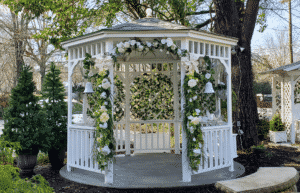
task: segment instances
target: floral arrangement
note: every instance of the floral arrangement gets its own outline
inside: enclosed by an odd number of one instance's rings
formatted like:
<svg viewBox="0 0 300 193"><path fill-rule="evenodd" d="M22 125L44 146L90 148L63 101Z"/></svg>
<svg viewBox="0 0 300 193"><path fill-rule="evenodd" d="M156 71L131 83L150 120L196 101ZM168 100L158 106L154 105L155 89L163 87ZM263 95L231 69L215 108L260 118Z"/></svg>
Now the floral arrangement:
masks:
<svg viewBox="0 0 300 193"><path fill-rule="evenodd" d="M107 163L113 159L115 154L115 140L113 136L113 125L112 108L112 104L110 99L112 94L110 90L111 86L111 81L109 77L109 71L108 69L112 64L108 58L104 66L103 64L101 70L99 73L93 73L93 67L95 66L95 62L91 60L91 55L87 54L84 62L85 76L89 81L93 83L94 91L92 95L88 96L88 100L91 110L87 112L89 116L95 120L95 124L96 126L94 136L95 139L93 149L94 157L98 163L102 171L107 167Z"/></svg>
<svg viewBox="0 0 300 193"><path fill-rule="evenodd" d="M210 82L214 83L214 79L212 75L216 72L211 68L211 63L209 57L204 57L205 64L201 66L198 59L191 54L189 59L187 56L187 50L182 50L178 48L171 38L163 39L156 39L152 42L143 42L137 38L124 42L120 42L113 50L111 54L103 57L97 58L95 62L89 59L92 57L87 53L84 62L84 69L86 69L85 78L94 83L95 92L88 99L92 112L88 111L89 115L96 120L96 126L94 150L95 156L101 169L103 169L108 165L104 164L114 158L115 152L115 141L113 135L113 127L112 104L110 98L112 98L112 93L110 93L111 80L109 78L109 71L107 70L110 66L115 64L118 68L117 57L120 56L124 56L128 55L133 51L141 52L146 55L149 52L154 52L154 49L159 49L161 52L166 49L166 54L173 54L179 58L181 57L181 62L188 72L185 77L184 82L185 108L183 129L184 128L187 134L188 142L187 146L188 146L187 154L190 160L190 165L193 170L197 170L198 166L200 163L201 155L196 156L193 151L195 149L199 149L199 145L204 143L201 130L201 121L216 120L215 115L209 113L215 111L215 94L208 95L203 93L206 83ZM96 74L93 73L93 67L95 66L100 69L100 73ZM227 88L223 85L216 87L212 84L215 91L221 89ZM119 87L122 88L122 85L115 76L116 83L118 82ZM203 155L203 147L202 149L202 157ZM209 109L204 109L205 107Z"/></svg>
<svg viewBox="0 0 300 193"><path fill-rule="evenodd" d="M187 152L190 162L190 166L192 170L197 171L200 163L204 156L203 148L201 148L201 155L195 155L193 149L200 149L200 144L203 145L204 141L202 135L201 126L201 122L204 122L216 120L215 114L210 114L210 112L214 112L216 109L215 98L215 94L204 94L205 85L209 82L214 83L214 79L212 75L215 73L211 66L211 62L208 56L205 56L202 65L198 61L194 62L187 62L184 59L183 65L185 65L188 71L185 77L184 82L185 107L183 124L183 128L185 129L188 141L187 144ZM216 87L212 84L214 91L218 90L218 87Z"/></svg>

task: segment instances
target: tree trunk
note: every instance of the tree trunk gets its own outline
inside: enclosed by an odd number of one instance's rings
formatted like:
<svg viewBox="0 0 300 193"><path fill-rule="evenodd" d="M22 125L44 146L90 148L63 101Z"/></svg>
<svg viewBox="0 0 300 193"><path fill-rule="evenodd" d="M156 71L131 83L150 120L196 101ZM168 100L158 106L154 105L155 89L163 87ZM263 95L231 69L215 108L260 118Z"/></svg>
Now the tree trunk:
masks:
<svg viewBox="0 0 300 193"><path fill-rule="evenodd" d="M244 2L233 0L230 1L226 0L213 0L216 7L216 17L214 25L214 32L217 33L234 37L239 39L236 49L237 53L232 56L232 81L233 89L237 95L237 110L232 114L233 122L233 132L238 134L237 121L239 120L241 124L241 129L244 133L242 136L242 144L239 136L237 140L237 146L239 150L243 146L244 149L248 149L253 145L258 145L258 137L256 125L258 120L257 105L253 90L253 78L251 60L251 48L250 46L258 11L259 0L248 0L247 2L246 9L244 9ZM240 52L240 46L245 48L244 52Z"/></svg>

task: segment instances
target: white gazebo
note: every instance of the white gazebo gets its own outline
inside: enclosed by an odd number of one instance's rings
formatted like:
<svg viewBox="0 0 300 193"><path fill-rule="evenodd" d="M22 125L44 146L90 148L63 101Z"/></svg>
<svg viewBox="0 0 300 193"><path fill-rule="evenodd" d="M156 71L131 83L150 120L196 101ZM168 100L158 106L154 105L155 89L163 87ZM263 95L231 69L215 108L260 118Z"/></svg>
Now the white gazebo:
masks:
<svg viewBox="0 0 300 193"><path fill-rule="evenodd" d="M156 49L153 53L133 52L129 55L118 56L118 65L111 66L109 70L112 83L111 93L114 93L111 101L113 105L113 115L119 117L113 122L114 128L114 137L116 141L116 152L123 153L128 156L140 153L150 154L155 153L169 153L182 154L182 182L191 182L192 175L228 167L230 172L234 171L233 160L236 156L236 134L232 134L231 73L231 47L236 45L238 40L234 38L196 30L180 25L167 22L155 18L148 17L134 21L118 25L62 42L62 47L68 51L68 85L72 85L72 75L76 65L82 66L82 62L85 58L85 53L89 53L93 59L107 56L115 52L115 47L121 42L129 41L137 38L144 43L151 42L155 39L171 38L182 51L187 50L189 60L201 62L204 56L209 56L213 64L215 84L225 83L227 88L225 97L215 97L216 111L212 112L216 118L221 116L221 98L228 101L227 106L227 121L220 119L211 119L204 116L201 123L204 142L205 161L200 164L198 171L192 171L189 165L189 160L187 154L187 142L186 133L182 128L185 99L183 95L183 85L186 69L183 65L182 59L164 50ZM83 107L83 120L79 124L72 120L72 105L71 101L72 87L68 87L68 153L67 172L73 172L72 168L79 168L86 171L91 171L103 174L105 178L105 183L114 183L114 163L109 163L108 167L103 171L99 168L97 163L93 161L91 152L94 139L92 134L95 128L94 121L90 120L86 112L88 108L85 95ZM160 85L154 86L148 85L146 89L157 89L148 95L135 90L135 86L140 84L142 79L149 83L156 77L162 77L171 87ZM146 106L136 103L141 108L140 113L132 103L136 95L141 95L150 99ZM149 108L167 109L171 106L170 111L148 112ZM116 75L123 86L123 91L115 85ZM124 92L121 98L117 99L117 94ZM171 99L167 104L165 98ZM167 91L172 94L162 94Z"/></svg>
<svg viewBox="0 0 300 193"><path fill-rule="evenodd" d="M294 144L296 140L300 141L299 131L300 109L300 61L294 63L283 66L260 73L261 75L266 74L270 74L272 77L272 117L277 113L279 113L283 122L285 123L287 132L287 137L288 141Z"/></svg>

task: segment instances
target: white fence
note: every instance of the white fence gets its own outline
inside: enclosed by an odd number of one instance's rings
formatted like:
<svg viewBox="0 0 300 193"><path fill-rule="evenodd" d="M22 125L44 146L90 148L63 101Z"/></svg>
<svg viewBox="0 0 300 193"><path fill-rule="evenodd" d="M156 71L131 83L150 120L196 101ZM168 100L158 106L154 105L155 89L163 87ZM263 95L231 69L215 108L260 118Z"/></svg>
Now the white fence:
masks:
<svg viewBox="0 0 300 193"><path fill-rule="evenodd" d="M233 158L237 157L236 148L236 134L231 135L231 131L230 133L231 128L229 127L220 126L217 126L213 127L207 127L202 129L204 142L204 159L201 160L198 171L193 171L193 174L197 174L206 172L226 167L231 166L233 161ZM193 152L197 153L196 152L200 153L200 150L196 150ZM232 140L233 144L231 147L230 143L230 140Z"/></svg>
<svg viewBox="0 0 300 193"><path fill-rule="evenodd" d="M231 127L228 127L224 126L215 126L205 127L202 129L204 142L204 159L201 163L197 172L193 172L193 174L197 174L222 168L232 166L233 158L237 157L236 150L236 134L231 135ZM73 126L70 127L68 150L68 166L104 174L106 173L100 169L97 162L93 160L92 150L94 143L94 139L93 135L94 131L94 127L78 126ZM162 151L166 152L171 150L182 149L179 144L172 148L170 146L171 134L170 136L172 126L176 127L176 124L171 124L171 122L160 123L168 126L166 127L162 126L164 132L148 133L146 126L146 133L142 134L142 123L133 123L135 130L130 132L130 152L133 150L139 152L149 152ZM125 138L125 127L123 123L115 124L115 129L114 136L116 140L116 152L126 151ZM174 127L174 140L181 141L181 136ZM157 126L156 131L161 125L153 123L148 124L153 132ZM229 142L232 141L232 146ZM179 127L182 124L178 124Z"/></svg>

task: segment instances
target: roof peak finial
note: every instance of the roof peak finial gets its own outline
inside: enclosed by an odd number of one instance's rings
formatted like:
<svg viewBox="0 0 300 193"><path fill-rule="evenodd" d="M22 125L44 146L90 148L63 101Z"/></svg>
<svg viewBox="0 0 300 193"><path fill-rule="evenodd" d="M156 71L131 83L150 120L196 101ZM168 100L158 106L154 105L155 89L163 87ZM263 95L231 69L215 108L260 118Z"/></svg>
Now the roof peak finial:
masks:
<svg viewBox="0 0 300 193"><path fill-rule="evenodd" d="M152 18L152 9L151 8L147 8L146 11L146 17L148 18Z"/></svg>

